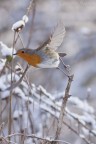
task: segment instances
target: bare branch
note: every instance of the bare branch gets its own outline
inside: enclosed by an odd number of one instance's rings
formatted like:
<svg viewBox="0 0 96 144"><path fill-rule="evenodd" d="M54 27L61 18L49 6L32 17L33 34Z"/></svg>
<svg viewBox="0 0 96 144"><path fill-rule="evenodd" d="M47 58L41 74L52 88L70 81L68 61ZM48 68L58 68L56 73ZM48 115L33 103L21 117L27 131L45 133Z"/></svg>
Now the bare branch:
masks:
<svg viewBox="0 0 96 144"><path fill-rule="evenodd" d="M26 47L28 48L30 44L32 36L33 28L34 24L34 20L36 11L36 2L37 1L33 0L33 6L32 4L33 11L32 15L31 26L29 30L29 33L27 45Z"/></svg>
<svg viewBox="0 0 96 144"><path fill-rule="evenodd" d="M69 93L71 85L72 80L73 82L73 77L75 75L73 75L69 77L68 78L68 82L67 86L65 90L65 96L63 97L61 109L59 118L58 119L58 123L56 132L55 137L55 139L58 139L60 135L62 127L64 115L65 115L65 110L68 99L70 97ZM56 144L58 142L52 142L52 144Z"/></svg>

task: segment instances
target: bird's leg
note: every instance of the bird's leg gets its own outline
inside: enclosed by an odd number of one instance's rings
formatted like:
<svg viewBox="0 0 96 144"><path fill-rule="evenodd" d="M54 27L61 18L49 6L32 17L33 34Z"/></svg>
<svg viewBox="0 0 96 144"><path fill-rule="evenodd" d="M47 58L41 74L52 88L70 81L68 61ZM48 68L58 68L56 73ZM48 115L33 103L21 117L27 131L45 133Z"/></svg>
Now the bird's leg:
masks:
<svg viewBox="0 0 96 144"><path fill-rule="evenodd" d="M70 78L70 75L68 75L59 67L56 68L58 69L62 72L69 78Z"/></svg>
<svg viewBox="0 0 96 144"><path fill-rule="evenodd" d="M69 65L66 65L63 61L61 57L60 56L60 60L67 71L70 73L71 69Z"/></svg>

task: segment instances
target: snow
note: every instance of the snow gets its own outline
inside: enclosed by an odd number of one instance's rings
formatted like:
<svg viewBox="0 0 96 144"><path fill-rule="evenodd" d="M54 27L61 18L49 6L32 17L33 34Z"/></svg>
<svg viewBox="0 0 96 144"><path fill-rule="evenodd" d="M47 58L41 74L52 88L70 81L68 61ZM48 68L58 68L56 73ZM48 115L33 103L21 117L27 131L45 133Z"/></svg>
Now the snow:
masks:
<svg viewBox="0 0 96 144"><path fill-rule="evenodd" d="M82 138L84 138L86 137L82 134L78 135Z"/></svg>
<svg viewBox="0 0 96 144"><path fill-rule="evenodd" d="M82 130L84 134L84 135L88 136L89 134L89 130L88 130L84 128L82 128Z"/></svg>
<svg viewBox="0 0 96 144"><path fill-rule="evenodd" d="M96 129L94 130L91 131L96 135Z"/></svg>
<svg viewBox="0 0 96 144"><path fill-rule="evenodd" d="M21 20L18 21L13 24L12 29L12 30L17 32L21 30L25 25L25 23L29 22L28 21L28 19L27 15L24 15Z"/></svg>
<svg viewBox="0 0 96 144"><path fill-rule="evenodd" d="M1 95L2 99L5 99L10 96L10 92L8 91L5 91L1 92Z"/></svg>
<svg viewBox="0 0 96 144"><path fill-rule="evenodd" d="M6 62L6 59L1 59L0 62L0 72L4 66Z"/></svg>
<svg viewBox="0 0 96 144"><path fill-rule="evenodd" d="M46 96L52 100L54 100L55 97L51 97L53 96L45 90L40 84L37 89L38 90L40 91Z"/></svg>
<svg viewBox="0 0 96 144"><path fill-rule="evenodd" d="M24 140L24 144L35 144L32 139L33 138L27 138Z"/></svg>
<svg viewBox="0 0 96 144"><path fill-rule="evenodd" d="M28 21L28 16L26 15L25 14L22 18L22 19L26 24Z"/></svg>
<svg viewBox="0 0 96 144"><path fill-rule="evenodd" d="M82 101L78 98L76 97L70 97L69 102L70 102L78 106L78 108L83 109L81 110L85 109L83 110L90 113L94 113L94 111L93 107L92 107L88 104L86 100Z"/></svg>
<svg viewBox="0 0 96 144"><path fill-rule="evenodd" d="M12 48L10 48L1 41L0 42L0 47L2 55L3 56L5 57L9 55L12 55ZM15 52L15 51L14 50L14 52Z"/></svg>
<svg viewBox="0 0 96 144"><path fill-rule="evenodd" d="M29 127L28 116L28 111L26 109L23 111L22 120L23 118L22 124L22 128L25 129Z"/></svg>
<svg viewBox="0 0 96 144"><path fill-rule="evenodd" d="M91 124L92 127L94 128L96 125L95 117L87 113L85 113L82 117L81 115L81 119L86 122L86 123Z"/></svg>
<svg viewBox="0 0 96 144"><path fill-rule="evenodd" d="M17 21L17 22L13 24L12 29L13 31L20 30L25 26L25 22L22 20L21 20Z"/></svg>
<svg viewBox="0 0 96 144"><path fill-rule="evenodd" d="M6 79L7 78L3 75L2 77L1 75L0 82L0 88L3 92L5 90L8 85L7 82L5 85Z"/></svg>
<svg viewBox="0 0 96 144"><path fill-rule="evenodd" d="M88 89L87 87L87 92L90 93L91 93L92 89L89 87Z"/></svg>
<svg viewBox="0 0 96 144"><path fill-rule="evenodd" d="M87 27L82 27L80 31L81 33L85 35L89 35L91 33L91 29Z"/></svg>
<svg viewBox="0 0 96 144"><path fill-rule="evenodd" d="M15 110L13 114L13 118L16 119L20 116L22 116L22 111L18 110Z"/></svg>

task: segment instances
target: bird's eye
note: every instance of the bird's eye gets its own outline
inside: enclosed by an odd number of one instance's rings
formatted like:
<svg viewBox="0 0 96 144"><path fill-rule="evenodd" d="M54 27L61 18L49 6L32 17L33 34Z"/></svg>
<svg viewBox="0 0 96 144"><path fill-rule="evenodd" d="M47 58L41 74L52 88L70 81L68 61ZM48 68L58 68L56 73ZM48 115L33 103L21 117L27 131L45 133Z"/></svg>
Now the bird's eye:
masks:
<svg viewBox="0 0 96 144"><path fill-rule="evenodd" d="M24 53L24 51L20 51L23 53Z"/></svg>

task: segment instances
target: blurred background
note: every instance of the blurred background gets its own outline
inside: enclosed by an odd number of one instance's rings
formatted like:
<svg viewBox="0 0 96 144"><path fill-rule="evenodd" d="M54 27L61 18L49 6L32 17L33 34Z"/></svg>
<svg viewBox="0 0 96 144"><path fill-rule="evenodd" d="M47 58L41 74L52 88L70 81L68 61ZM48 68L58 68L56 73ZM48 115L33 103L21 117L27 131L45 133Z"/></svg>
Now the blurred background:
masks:
<svg viewBox="0 0 96 144"><path fill-rule="evenodd" d="M25 27L20 34L25 47L27 47L29 41L29 37L31 38L30 41L29 48L34 49L40 46L50 35L54 29L55 26L61 21L63 21L66 30L66 34L63 42L58 51L67 53L67 56L63 58L64 63L71 66L72 72L74 75L74 81L72 82L71 91L72 97L68 100L68 105L69 115L65 114L69 117L64 116L64 120L72 127L78 129L79 137L72 133L69 127L67 128L63 124L62 133L62 137L66 140L75 144L81 144L80 136L82 134L79 128L80 124L83 128L87 122L88 123L90 130L94 130L94 140L96 137L96 101L95 103L96 95L96 69L95 65L96 61L96 0L35 0L34 6L31 11L29 16L29 20ZM21 86L14 90L16 94L13 98L13 105L15 105L13 117L14 128L15 128L14 132L17 132L22 129L23 122L26 129L26 126L24 120L26 121L27 117L27 105L30 97L30 112L28 116L31 116L33 126L30 127L31 123L28 128L30 133L39 133L39 135L41 130L44 137L44 135L52 137L54 133L57 123L55 117L50 117L50 113L47 113L48 109L51 113L55 111L55 115L58 116L59 114L58 109L61 105L59 99L61 95L61 102L67 82L67 78L63 73L56 69L36 69L31 66L27 74L29 78L30 83L33 83L32 87L32 91L31 95L30 92L28 83L23 90L24 85L21 82ZM11 48L13 44L13 36L12 25L19 20L21 20L23 15L25 15L29 4L30 0L22 0L18 1L14 0L0 0L0 40L9 47ZM18 57L14 58L14 64L19 62L22 66L26 66L26 62ZM6 114L4 110L3 119L0 115L0 125L2 122L2 118L5 122L8 114L7 110L9 110L5 106ZM22 43L18 40L15 47L17 50L22 48ZM85 130L88 140L89 140L92 133ZM55 105L54 98L56 95L56 102L59 106L56 105L57 110L51 107ZM5 100L2 105L0 104L0 111L2 110L2 106L4 107L4 102L8 103L6 95ZM1 87L3 87L4 79L1 77L0 85L2 83ZM41 98L41 88L44 95ZM68 119L73 119L77 120L74 122ZM21 95L21 99L16 97ZM5 135L7 130L7 128L5 128ZM5 88L6 86L6 78L5 80ZM36 103L35 109L34 107L34 103ZM35 93L36 97L32 94ZM83 101L79 100L83 98ZM21 127L18 127L20 123ZM20 122L15 120L20 120ZM83 122L84 126L83 127L82 124ZM40 89L40 85L42 85ZM42 102L41 100L45 100Z"/></svg>
<svg viewBox="0 0 96 144"><path fill-rule="evenodd" d="M67 57L63 59L65 63L71 66L72 71L74 75L74 80L72 84L71 91L72 95L78 97L85 99L88 95L88 93L92 93L90 95L93 100L92 101L94 105L94 99L96 95L96 69L95 65L96 61L96 1L94 0L36 0L35 12L34 23L31 40L31 42L29 47L34 49L35 48L36 48L46 40L51 33L54 28L59 21L63 21L66 29L66 35L64 40L63 43L59 49L59 51L62 51L67 53ZM9 0L0 0L0 41L2 41L10 47L12 47L13 35L11 28L13 24L14 23L22 18L26 11L26 9L29 3L29 0L23 0L17 1L13 0L7 1ZM64 91L66 84L66 79L65 75L58 70L54 69L44 69L40 70L40 69L36 70L32 66L29 71L29 75L30 79L31 82L36 84L37 85L42 85L46 89L52 93L57 93L59 90L60 92ZM24 42L25 47L27 46L29 33L32 22L31 20L32 18L32 14L30 13L29 21L26 25L25 29L23 30L21 35ZM16 48L16 50L22 48L22 44L19 43ZM18 58L16 62L20 61L22 65L26 64L22 60Z"/></svg>

